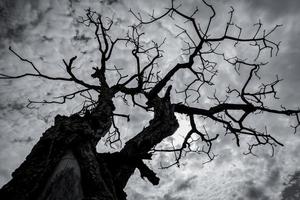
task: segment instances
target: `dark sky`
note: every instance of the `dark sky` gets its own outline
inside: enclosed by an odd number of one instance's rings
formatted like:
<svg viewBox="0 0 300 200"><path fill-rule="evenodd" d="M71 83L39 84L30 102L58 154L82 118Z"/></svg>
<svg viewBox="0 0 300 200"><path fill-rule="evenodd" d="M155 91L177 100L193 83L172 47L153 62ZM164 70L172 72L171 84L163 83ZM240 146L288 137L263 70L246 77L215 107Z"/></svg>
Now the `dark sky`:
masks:
<svg viewBox="0 0 300 200"><path fill-rule="evenodd" d="M240 200L263 199L278 200L288 196L299 188L299 181L292 182L290 188L287 184L292 175L299 179L300 163L300 139L299 134L293 135L293 130L288 128L293 122L287 118L267 115L265 119L253 121L255 125L259 126L265 122L269 124L269 130L286 146L276 149L274 157L270 157L270 149L262 148L257 150L258 157L242 155L246 148L237 148L229 137L222 137L215 147L215 152L219 155L213 162L203 165L206 158L200 155L191 155L183 160L183 165L179 168L174 167L167 170L159 170L160 161L166 162L172 159L171 155L155 155L155 161L148 163L157 172L161 178L160 186L153 186L140 178L138 172L131 178L126 189L130 199L177 200L193 199L197 200L234 199ZM91 7L104 15L113 16L118 23L118 30L113 36L126 33L129 24L134 23L134 18L127 12L131 8L136 11L149 12L154 8L157 14L169 5L170 1L146 0L108 0L104 1L96 0L83 1L75 0L0 0L0 38L0 72L8 74L19 74L30 70L30 66L20 62L7 49L11 45L16 51L33 61L44 73L65 75L62 59L68 59L78 54L76 73L81 74L82 78L87 78L91 69L84 66L91 65L99 60L96 49L97 45L92 36L91 31L76 23L76 19L84 13L84 9ZM0 182L1 186L10 179L10 174L24 159L43 132L53 124L53 117L57 114L70 114L80 109L80 99L58 106L38 106L34 109L26 109L27 99L41 100L62 94L75 88L73 84L55 83L38 79L23 79L12 81L0 81ZM277 24L283 25L274 35L274 40L282 41L279 54L270 58L266 56L270 63L262 73L264 80L273 79L277 73L284 80L278 88L278 95L282 98L278 102L268 101L270 106L281 104L294 108L300 107L300 22L300 1L296 0L224 0L213 1L217 12L217 17L214 26L215 34L223 30L231 5L236 9L235 21L245 28L245 35L249 34L253 24L260 19L268 29ZM160 41L167 36L167 41L164 48L166 53L162 62L163 72L185 58L180 55L182 42L174 37L179 32L170 20L156 24L155 28L146 29L148 38ZM123 112L140 113L132 117L132 123L128 124L123 121L119 121L126 139L147 124L151 116L126 108L121 108ZM220 84L229 80L234 84L240 84L238 77L227 68L222 68L220 77L215 83ZM117 56L113 58L114 65L131 64L126 47L119 47ZM204 20L208 13L198 0L188 0L183 3L182 9L190 13L197 5L200 9ZM178 143L181 137L189 128L183 116L179 116L181 127L173 137L163 143L169 145L168 141L173 140ZM252 55L252 50L243 49L238 51L225 45L223 50L228 55ZM208 131L219 132L218 128L210 127ZM173 84L177 86L181 82L175 78ZM108 150L99 145L99 151ZM204 99L202 103L207 103Z"/></svg>

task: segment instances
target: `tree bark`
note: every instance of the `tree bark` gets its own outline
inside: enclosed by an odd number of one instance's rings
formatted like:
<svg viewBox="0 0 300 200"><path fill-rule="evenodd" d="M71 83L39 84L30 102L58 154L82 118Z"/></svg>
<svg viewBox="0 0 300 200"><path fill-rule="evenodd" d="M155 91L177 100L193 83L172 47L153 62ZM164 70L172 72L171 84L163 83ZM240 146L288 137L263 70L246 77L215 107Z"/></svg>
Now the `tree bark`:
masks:
<svg viewBox="0 0 300 200"><path fill-rule="evenodd" d="M65 155L62 158L58 165L49 179L46 185L41 194L38 198L38 200L52 200L56 199L73 200L82 200L83 196L83 191L81 183L81 173L79 164L72 151L67 151Z"/></svg>
<svg viewBox="0 0 300 200"><path fill-rule="evenodd" d="M18 200L31 200L38 199L42 194L52 174L55 174L55 168L57 168L63 157L69 151L75 152L75 156L80 166L81 174L86 174L81 171L94 165L98 171L95 158L84 158L90 161L83 166L78 157L81 159L86 156L83 154L91 155L95 155L95 148L100 138L106 134L111 126L112 122L112 116L114 108L112 101L112 95L106 94L99 97L98 104L91 112L82 117L76 114L74 114L68 117L59 115L55 117L55 124L45 132L38 142L33 148L30 154L26 158L26 159L15 172L13 172L11 181L10 181L0 189L0 195L3 199ZM85 191L87 187L82 186L84 195L90 196L89 191Z"/></svg>
<svg viewBox="0 0 300 200"><path fill-rule="evenodd" d="M159 183L159 179L154 172L143 163L143 159L151 159L149 152L155 145L159 143L165 138L173 134L178 127L178 123L174 113L174 109L169 100L164 98L156 98L151 101L151 105L154 109L154 118L150 121L149 126L145 128L138 134L126 143L124 147L120 152L112 153L96 153L96 145L99 140L109 129L112 122L111 118L114 107L111 101L103 101L99 100L99 104L93 112L82 117L78 115L73 115L69 117L59 116L55 117L55 125L47 130L43 135L22 164L13 174L13 179L0 190L0 195L3 199L20 200L51 200L70 199L75 200L79 199L108 200L126 200L126 195L123 190L135 169L138 168L142 178L146 177L152 184L156 185Z"/></svg>
<svg viewBox="0 0 300 200"><path fill-rule="evenodd" d="M162 98L156 97L150 102L154 108L154 118L149 122L149 126L145 128L139 133L125 144L124 148L120 152L109 154L110 153L102 154L98 154L98 160L104 160L107 165L110 172L113 175L112 179L116 189L118 196L119 200L126 200L126 195L123 190L132 174L133 174L136 168L139 170L142 178L147 178L153 185L157 185L159 183L159 179L153 171L145 164L144 165L143 159L151 159L151 154L148 153L154 146L158 144L167 137L172 135L176 131L179 126L178 122L174 114L174 109L170 102L169 98Z"/></svg>

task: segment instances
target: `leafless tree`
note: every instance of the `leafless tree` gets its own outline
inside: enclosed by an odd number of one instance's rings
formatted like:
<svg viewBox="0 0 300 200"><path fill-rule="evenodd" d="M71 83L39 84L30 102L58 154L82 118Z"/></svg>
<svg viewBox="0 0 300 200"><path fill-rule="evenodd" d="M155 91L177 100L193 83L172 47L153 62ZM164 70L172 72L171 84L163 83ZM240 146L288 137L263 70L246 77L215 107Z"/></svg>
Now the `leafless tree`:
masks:
<svg viewBox="0 0 300 200"><path fill-rule="evenodd" d="M156 152L172 152L175 156L174 162L161 168L166 168L180 164L180 160L188 153L205 154L210 162L215 156L212 150L213 145L221 135L233 137L235 145L240 146L242 140L250 141L247 154L252 154L255 147L267 144L272 150L277 146L284 145L269 133L266 127L263 131L251 126L246 121L252 116L266 113L288 116L295 119L295 132L300 125L299 117L300 109L288 109L283 106L279 109L268 106L265 99L278 98L276 87L281 80L277 77L273 82L263 83L257 87L253 87L252 83L260 79L259 72L267 63L260 61L260 56L266 52L272 56L278 54L280 42L273 41L272 35L280 25L266 31L260 21L253 26L252 35L242 33L243 29L233 21L234 9L230 9L223 33L217 35L212 32L216 13L214 7L203 0L201 5L211 12L206 22L200 22L196 16L200 9L196 8L192 13L181 12L181 6L172 1L170 7L159 15L151 14L145 15L129 10L136 20L136 24L130 26L126 35L118 38L113 38L111 33L114 21L90 9L86 10L86 15L78 20L81 24L93 29L101 61L93 68L94 72L91 77L98 80L99 84L91 84L77 77L72 71L77 57L63 61L68 77L56 77L45 74L31 61L23 57L11 48L8 49L22 61L32 67L34 71L18 75L0 74L0 79L17 79L25 77L38 77L55 81L73 82L80 86L78 90L58 97L54 100L29 101L28 108L37 103L48 104L61 104L81 94L85 99L81 110L69 116L56 115L54 125L45 132L26 159L14 173L11 181L0 190L0 194L7 199L70 199L127 199L123 190L135 169L139 169L141 176L146 178L154 185L159 184L159 177L142 161L150 158ZM153 118L143 130L125 143L124 147L117 153L96 153L96 145L102 137L107 136L107 142L111 145L119 141L121 133L114 120L115 117L124 117L130 121L130 115L115 113L114 98L121 98L130 106L139 106L146 112L153 112ZM185 44L182 48L183 61L176 64L167 72L159 72L165 66L158 66L164 54L163 47L166 40L146 42L146 34L142 28L166 19L172 19L179 32L176 38ZM135 61L135 73L124 74L122 69L130 66L107 68L116 45L124 45L131 50L131 55ZM238 87L228 86L223 97L218 97L215 81L218 77L218 70L224 63L232 68L235 73L244 79ZM169 148L158 147L162 140L174 134L179 126L175 113L186 115L189 119L190 129L186 134L180 147L173 145ZM227 42L237 49L240 44L256 50L256 55L252 60L239 57L227 57L221 46ZM179 83L172 87L171 80L180 72L191 74L188 82L175 89ZM202 121L210 121L223 127L223 133L210 133L204 126L200 127ZM205 88L215 92L212 97L206 98L215 105L208 108L201 107L202 92ZM63 170L58 167L67 155L75 159L72 166ZM109 83L110 72L119 76L115 83ZM177 24L177 20L182 20L189 28ZM175 102L175 97L182 98ZM96 93L97 98L91 93Z"/></svg>

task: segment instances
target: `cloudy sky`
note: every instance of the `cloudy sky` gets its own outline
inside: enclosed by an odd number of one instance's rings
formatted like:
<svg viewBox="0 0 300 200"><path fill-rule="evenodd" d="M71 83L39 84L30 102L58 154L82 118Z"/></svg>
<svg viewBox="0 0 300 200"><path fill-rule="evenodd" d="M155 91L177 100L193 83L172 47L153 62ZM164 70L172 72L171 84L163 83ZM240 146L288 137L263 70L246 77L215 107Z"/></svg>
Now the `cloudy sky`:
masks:
<svg viewBox="0 0 300 200"><path fill-rule="evenodd" d="M285 145L275 150L275 157L270 157L270 149L262 148L257 150L257 157L243 155L247 148L237 148L230 137L222 137L215 146L214 150L218 156L214 161L204 165L206 157L191 154L184 159L180 168L175 167L165 170L159 169L161 163L167 163L173 156L166 154L158 154L154 156L155 161L148 163L159 175L161 179L160 185L154 187L140 178L138 172L130 179L126 189L129 199L177 200L192 199L204 199L208 200L227 199L249 200L254 199L284 199L295 193L296 189L300 187L300 139L299 134L293 134L293 130L288 128L294 121L276 116L268 116L262 120L252 122L259 126L266 121L270 131ZM96 50L97 44L92 35L91 30L77 23L78 17L84 15L84 9L91 7L106 16L112 17L117 21L116 32L111 33L116 37L126 33L129 24L135 23L133 16L127 11L131 8L136 11L160 13L170 4L169 0L160 1L156 0L91 0L87 1L73 0L0 0L0 38L0 72L8 74L20 74L31 70L29 66L21 62L8 50L9 46L25 57L33 61L44 73L62 76L66 74L63 66L62 59L68 59L75 55L78 55L75 72L84 79L88 79L91 67L100 60ZM82 99L78 98L63 105L56 106L50 105L38 105L31 109L26 108L27 99L42 100L63 94L77 88L74 84L56 83L39 79L26 78L17 80L0 80L0 186L9 181L11 173L24 159L43 132L53 124L53 119L56 114L72 114L80 109ZM213 31L217 34L224 26L231 6L235 7L236 13L234 19L240 26L245 27L245 35L249 34L250 28L260 19L267 29L277 24L284 25L273 35L274 41L282 41L278 56L269 58L269 64L261 75L266 80L273 79L277 73L284 80L278 88L279 102L270 101L269 106L283 104L294 109L300 106L300 59L299 55L300 51L300 0L222 0L220 1L210 1L215 5L217 16ZM182 42L174 37L179 33L171 20L165 20L145 30L146 34L145 39L160 41L167 37L164 47L165 53L162 63L162 73L184 59L181 55ZM125 107L120 110L131 114L131 124L121 120L117 121L122 127L122 133L125 140L143 128L151 117L135 109ZM227 80L232 84L240 84L238 76L227 69L220 69L220 78L216 80L216 85L220 87L218 91L222 91L221 85ZM200 19L207 17L209 13L198 0L185 0L181 10L191 14L197 5L200 9L201 13ZM121 45L112 59L115 66L130 64L132 60L128 58L128 49ZM187 129L187 124L183 116L179 116L181 127L174 137L164 142L166 146L171 139L178 142ZM228 55L251 55L251 51L239 52L225 45L224 52ZM178 76L173 79L173 85L179 85ZM99 144L99 151L103 151L108 149ZM211 127L209 131L218 132L218 128ZM208 103L203 99L202 103Z"/></svg>

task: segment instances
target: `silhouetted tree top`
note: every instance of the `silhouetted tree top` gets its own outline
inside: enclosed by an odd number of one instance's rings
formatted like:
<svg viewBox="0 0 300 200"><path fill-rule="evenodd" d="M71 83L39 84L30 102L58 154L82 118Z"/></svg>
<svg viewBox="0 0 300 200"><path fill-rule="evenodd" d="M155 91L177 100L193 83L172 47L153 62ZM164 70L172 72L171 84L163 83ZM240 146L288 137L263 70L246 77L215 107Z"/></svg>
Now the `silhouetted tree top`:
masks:
<svg viewBox="0 0 300 200"><path fill-rule="evenodd" d="M130 10L136 21L128 28L128 32L123 36L115 37L112 32L117 33L114 19L105 17L91 9L87 9L84 16L78 19L78 22L93 30L98 47L100 62L93 68L94 72L91 77L98 80L98 84L92 84L87 80L81 80L72 71L76 62L77 56L63 61L68 77L52 76L43 73L34 63L20 55L10 47L10 51L22 61L30 65L34 71L18 75L12 75L0 74L0 79L16 79L29 76L43 78L55 81L62 81L73 82L80 86L79 90L58 97L60 101L54 100L34 101L30 100L28 106L38 103L52 103L62 104L78 95L85 97L85 101L81 110L74 114L84 123L96 130L92 144L96 145L101 137L108 136L108 141L111 145L120 140L120 132L114 121L114 117L124 117L130 119L129 113L119 114L115 109L112 99L120 98L129 106L139 106L146 112L153 112L154 116L147 127L126 143L119 153L125 157L135 158L136 162L132 168L114 169L120 175L114 182L123 182L120 188L124 188L135 167L139 168L142 176L146 177L154 184L158 184L158 179L155 175L141 160L150 159L152 154L156 152L172 152L175 156L175 162L167 166L161 166L165 168L180 163L180 159L187 153L192 152L207 155L210 162L215 156L212 150L213 144L222 134L232 136L236 145L240 146L242 139L252 138L246 154L253 154L253 148L263 145L269 145L273 151L276 146L284 145L271 135L266 128L262 130L252 126L247 122L254 116L266 113L289 116L295 119L295 123L292 127L296 132L300 122L299 118L300 108L276 108L268 105L267 101L272 98L277 100L277 86L281 80L277 75L274 81L259 84L261 79L259 71L269 63L262 61L267 52L270 56L277 55L280 42L274 41L272 35L281 25L277 25L267 31L259 20L252 28L251 32L243 33L243 28L234 22L234 9L230 8L223 32L214 31L214 21L217 14L214 7L203 0L199 6L203 6L211 12L206 21L199 18L199 9L195 8L193 12L187 13L181 10L182 6L171 0L169 8L165 9L163 13L156 15L154 11L147 15ZM167 66L162 66L160 60L164 59L164 52L163 48L168 38L161 38L161 41L148 41L145 27L150 26L163 20L170 20L178 33L175 38L182 41L182 61L175 64L167 71L163 70ZM162 149L156 147L162 140L174 134L179 126L175 114L187 115L190 125L190 129L185 135L181 145ZM220 68L228 67L242 80L238 86L229 86L222 92L216 83L220 74ZM117 66L111 64L115 48L119 45L128 48L134 61L134 66ZM224 49L224 45L229 45L233 48L257 52L248 58L241 56L228 57ZM224 128L222 133L210 133L200 121L211 121ZM188 80L176 80L178 73L188 74ZM204 99L211 102L209 109L202 105ZM205 91L214 91L212 98L205 95ZM101 123L93 123L101 118ZM132 74L129 69L136 68ZM119 78L112 78L116 73ZM113 127L113 131L109 131L109 127Z"/></svg>

